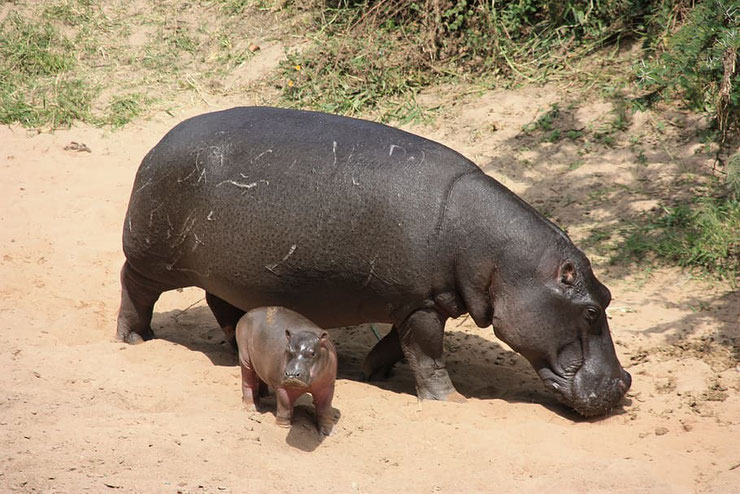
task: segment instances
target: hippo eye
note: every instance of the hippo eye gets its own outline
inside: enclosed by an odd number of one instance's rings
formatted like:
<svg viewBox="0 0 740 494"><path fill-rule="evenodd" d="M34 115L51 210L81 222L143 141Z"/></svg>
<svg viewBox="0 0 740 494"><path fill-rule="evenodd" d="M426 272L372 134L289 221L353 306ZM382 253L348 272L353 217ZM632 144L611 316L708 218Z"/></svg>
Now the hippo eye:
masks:
<svg viewBox="0 0 740 494"><path fill-rule="evenodd" d="M593 322L598 318L599 314L599 310L592 306L590 306L586 308L586 317L589 322Z"/></svg>

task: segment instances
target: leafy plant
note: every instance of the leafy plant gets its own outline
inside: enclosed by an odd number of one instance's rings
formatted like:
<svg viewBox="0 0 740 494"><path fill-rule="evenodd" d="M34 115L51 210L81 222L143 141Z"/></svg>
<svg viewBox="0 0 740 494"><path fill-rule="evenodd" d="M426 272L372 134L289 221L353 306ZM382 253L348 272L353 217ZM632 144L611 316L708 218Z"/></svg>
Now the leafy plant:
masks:
<svg viewBox="0 0 740 494"><path fill-rule="evenodd" d="M659 46L652 60L642 60L636 68L637 81L644 88L665 98L681 97L692 109L714 113L716 122L724 137L730 129L737 126L740 115L740 81L738 77L738 57L740 53L740 40L739 25L740 7L736 2L724 0L708 0L697 4L689 12L683 25L673 34L667 37L664 46Z"/></svg>

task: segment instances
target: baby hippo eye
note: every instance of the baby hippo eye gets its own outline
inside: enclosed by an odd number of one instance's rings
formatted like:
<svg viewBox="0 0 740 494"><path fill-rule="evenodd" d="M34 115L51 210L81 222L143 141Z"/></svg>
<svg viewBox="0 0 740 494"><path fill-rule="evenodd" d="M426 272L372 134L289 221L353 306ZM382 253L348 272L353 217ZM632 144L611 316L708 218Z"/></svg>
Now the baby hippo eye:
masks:
<svg viewBox="0 0 740 494"><path fill-rule="evenodd" d="M315 351L313 350L309 350L308 352L308 356L309 358L313 358L315 355Z"/></svg>

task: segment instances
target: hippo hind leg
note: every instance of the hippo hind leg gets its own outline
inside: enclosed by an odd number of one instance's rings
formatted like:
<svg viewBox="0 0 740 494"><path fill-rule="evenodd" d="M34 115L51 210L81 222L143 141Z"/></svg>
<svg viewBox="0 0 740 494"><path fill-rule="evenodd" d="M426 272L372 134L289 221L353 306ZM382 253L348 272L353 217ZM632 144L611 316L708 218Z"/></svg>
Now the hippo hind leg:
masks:
<svg viewBox="0 0 740 494"><path fill-rule="evenodd" d="M388 334L387 334L374 346L365 359L362 367L364 379L368 381L384 379L390 376L391 369L395 364L403 358L403 354L397 327L393 326Z"/></svg>
<svg viewBox="0 0 740 494"><path fill-rule="evenodd" d="M131 267L127 260L121 271L121 302L117 322L117 340L133 344L138 343L155 338L150 325L154 305L162 292L176 287L165 286L145 277Z"/></svg>
<svg viewBox="0 0 740 494"><path fill-rule="evenodd" d="M207 303L224 333L226 339L235 350L237 346L235 334L236 326L239 320L246 312L232 305L211 293L206 292L206 299Z"/></svg>

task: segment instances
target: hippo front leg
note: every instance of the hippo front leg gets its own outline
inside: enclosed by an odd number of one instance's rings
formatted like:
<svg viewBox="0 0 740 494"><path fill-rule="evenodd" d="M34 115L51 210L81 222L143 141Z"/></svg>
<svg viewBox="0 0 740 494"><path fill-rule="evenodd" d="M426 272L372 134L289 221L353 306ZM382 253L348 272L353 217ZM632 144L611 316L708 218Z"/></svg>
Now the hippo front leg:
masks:
<svg viewBox="0 0 740 494"><path fill-rule="evenodd" d="M401 343L401 348L415 376L418 399L427 399L462 402L466 399L455 390L445 367L443 348L444 327L446 318L442 316L435 310L427 309L414 312L399 327L399 332Z"/></svg>

